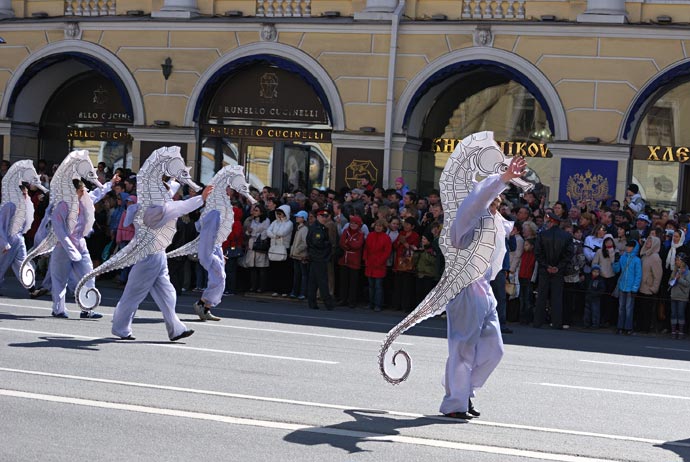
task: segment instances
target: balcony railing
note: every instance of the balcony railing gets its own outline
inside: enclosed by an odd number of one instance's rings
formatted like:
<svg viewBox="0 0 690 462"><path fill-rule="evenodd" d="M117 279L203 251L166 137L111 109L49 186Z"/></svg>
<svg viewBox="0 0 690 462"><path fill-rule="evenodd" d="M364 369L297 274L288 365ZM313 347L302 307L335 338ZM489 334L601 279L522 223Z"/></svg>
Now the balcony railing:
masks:
<svg viewBox="0 0 690 462"><path fill-rule="evenodd" d="M256 17L311 17L311 0L257 0L256 5Z"/></svg>
<svg viewBox="0 0 690 462"><path fill-rule="evenodd" d="M65 16L97 16L116 15L116 0L67 0L65 3L64 12Z"/></svg>
<svg viewBox="0 0 690 462"><path fill-rule="evenodd" d="M525 0L463 0L462 5L462 19L525 19Z"/></svg>

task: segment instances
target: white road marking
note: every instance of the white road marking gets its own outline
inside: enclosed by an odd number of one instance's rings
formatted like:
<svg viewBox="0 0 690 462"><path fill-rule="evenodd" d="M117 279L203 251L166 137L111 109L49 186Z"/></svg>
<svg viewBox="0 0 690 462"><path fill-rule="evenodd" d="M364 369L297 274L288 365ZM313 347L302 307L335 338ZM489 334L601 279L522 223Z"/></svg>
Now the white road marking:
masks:
<svg viewBox="0 0 690 462"><path fill-rule="evenodd" d="M661 370L675 371L684 372L690 372L690 369L676 368L653 366L641 365L625 363L611 362L601 361L587 360L581 359L580 362L583 362L596 364L611 365L629 367L650 369Z"/></svg>
<svg viewBox="0 0 690 462"><path fill-rule="evenodd" d="M645 348L649 349L664 350L673 351L690 352L690 349L674 348L662 347L646 346Z"/></svg>
<svg viewBox="0 0 690 462"><path fill-rule="evenodd" d="M223 328L236 329L267 332L294 335L298 335L347 340L364 342L381 343L382 339L366 339L357 337L353 337L303 332L274 329L258 328L231 325L224 323L220 324L214 323L208 323L204 325L219 328ZM7 306L11 307L24 308L52 312L52 308L30 306L15 304L10 304L2 303L2 306ZM412 346L412 343L398 342L396 340L396 345ZM101 313L107 317L112 317L113 315L109 313ZM70 313L75 313L75 311L66 310ZM232 311L230 308L226 311Z"/></svg>
<svg viewBox="0 0 690 462"><path fill-rule="evenodd" d="M357 409L375 413L384 413L389 415L416 418L426 418L434 420L446 421L450 420L443 416L431 416L422 414L387 410L370 409L360 406L351 406L267 397L172 386L151 384L62 374L0 367L0 371L29 375L82 381L96 383L103 383L150 389L162 390L212 396L285 404L328 409L343 410ZM475 425L549 433L582 436L621 441L638 442L653 445L667 445L683 447L690 447L690 443L674 442L654 439L571 430L502 423L477 420L471 420L467 424Z"/></svg>
<svg viewBox="0 0 690 462"><path fill-rule="evenodd" d="M142 342L138 343L126 342L120 342L113 338L91 337L69 334L29 330L8 328L4 328L0 327L0 330L5 331L43 335L90 340L112 340L112 343L120 343L124 345L131 345L179 349L232 355L241 356L259 357L264 358L313 363L331 365L336 365L340 362L322 360L283 356L270 355L264 354L243 352L224 350L186 346L173 343L169 344L148 343Z"/></svg>
<svg viewBox="0 0 690 462"><path fill-rule="evenodd" d="M640 392L622 390L580 386L548 383L536 383L537 385L560 388L576 389L581 390L603 392L621 394L652 397L671 399L690 400L689 396L670 395L654 393Z"/></svg>
<svg viewBox="0 0 690 462"><path fill-rule="evenodd" d="M550 453L475 444L471 444L426 438L382 434L341 429L330 427L316 427L305 425L264 420L241 418L204 413L100 401L0 389L0 395L10 397L114 410L218 422L237 425L276 429L294 432L299 431L320 434L357 438L366 441L383 441L466 451L562 462L610 462L612 459L600 459L564 454Z"/></svg>

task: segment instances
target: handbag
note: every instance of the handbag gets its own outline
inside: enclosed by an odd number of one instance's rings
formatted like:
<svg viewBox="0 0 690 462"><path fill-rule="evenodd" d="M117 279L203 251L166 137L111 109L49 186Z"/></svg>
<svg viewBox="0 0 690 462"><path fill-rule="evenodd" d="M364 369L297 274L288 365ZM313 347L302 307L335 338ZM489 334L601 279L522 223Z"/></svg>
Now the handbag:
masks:
<svg viewBox="0 0 690 462"><path fill-rule="evenodd" d="M268 251L268 257L270 261L277 261L275 262L285 261L287 258L287 250L283 243L283 238L275 238L271 243L270 247Z"/></svg>
<svg viewBox="0 0 690 462"><path fill-rule="evenodd" d="M414 270L413 253L410 249L405 249L399 257L397 257L397 271L402 272L411 272Z"/></svg>
<svg viewBox="0 0 690 462"><path fill-rule="evenodd" d="M258 237L257 237L253 244L252 249L253 251L258 252L268 252L271 246L270 238L266 237L267 238L263 238L260 236Z"/></svg>
<svg viewBox="0 0 690 462"><path fill-rule="evenodd" d="M510 300L517 298L519 294L519 281L515 277L511 282L510 278L506 279L505 288L506 295Z"/></svg>

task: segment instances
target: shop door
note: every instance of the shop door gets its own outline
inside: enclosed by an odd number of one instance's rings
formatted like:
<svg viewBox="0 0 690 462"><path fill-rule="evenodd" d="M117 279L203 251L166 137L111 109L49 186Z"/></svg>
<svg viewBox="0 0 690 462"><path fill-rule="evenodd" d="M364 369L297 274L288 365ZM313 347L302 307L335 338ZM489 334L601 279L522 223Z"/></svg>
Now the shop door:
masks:
<svg viewBox="0 0 690 462"><path fill-rule="evenodd" d="M245 162L245 172L249 184L259 190L266 186L275 187L281 185L275 185L273 180L274 150L274 143L251 142L244 140L242 152Z"/></svg>
<svg viewBox="0 0 690 462"><path fill-rule="evenodd" d="M221 137L209 137L202 138L202 142L201 155L199 167L199 178L202 183L208 184L217 172L227 165L237 165L241 163L238 145L239 144L229 138Z"/></svg>
<svg viewBox="0 0 690 462"><path fill-rule="evenodd" d="M681 171L681 175L680 184L682 185L680 189L681 194L679 198L679 210L687 211L690 210L690 165L681 164L682 166Z"/></svg>

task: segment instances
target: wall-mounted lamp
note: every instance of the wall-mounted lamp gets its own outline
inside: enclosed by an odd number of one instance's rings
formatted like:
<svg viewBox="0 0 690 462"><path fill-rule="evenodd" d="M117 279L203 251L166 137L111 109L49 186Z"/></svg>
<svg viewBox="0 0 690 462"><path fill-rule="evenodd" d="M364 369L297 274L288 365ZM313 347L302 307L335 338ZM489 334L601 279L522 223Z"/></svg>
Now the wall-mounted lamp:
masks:
<svg viewBox="0 0 690 462"><path fill-rule="evenodd" d="M0 44L5 44L6 42L1 36L0 39Z"/></svg>
<svg viewBox="0 0 690 462"><path fill-rule="evenodd" d="M430 18L434 21L445 21L448 19L446 14L433 14Z"/></svg>
<svg viewBox="0 0 690 462"><path fill-rule="evenodd" d="M369 126L364 126L359 128L359 131L366 133L375 133L376 131L375 127Z"/></svg>
<svg viewBox="0 0 690 462"><path fill-rule="evenodd" d="M172 64L172 59L169 57L167 57L164 62L161 66L164 77L167 81L170 76L172 72L173 65Z"/></svg>
<svg viewBox="0 0 690 462"><path fill-rule="evenodd" d="M597 144L601 141L599 137L585 137L584 139L585 143L590 144Z"/></svg>
<svg viewBox="0 0 690 462"><path fill-rule="evenodd" d="M661 16L657 16L656 21L660 24L669 24L673 22L672 17L667 15L659 15Z"/></svg>
<svg viewBox="0 0 690 462"><path fill-rule="evenodd" d="M336 18L340 17L340 12L338 11L326 11L321 14L325 17L330 18Z"/></svg>
<svg viewBox="0 0 690 462"><path fill-rule="evenodd" d="M170 126L170 122L166 120L154 120L154 125L158 127L168 127Z"/></svg>

